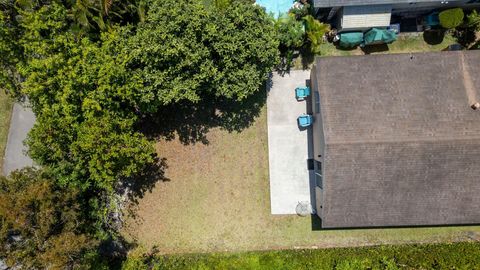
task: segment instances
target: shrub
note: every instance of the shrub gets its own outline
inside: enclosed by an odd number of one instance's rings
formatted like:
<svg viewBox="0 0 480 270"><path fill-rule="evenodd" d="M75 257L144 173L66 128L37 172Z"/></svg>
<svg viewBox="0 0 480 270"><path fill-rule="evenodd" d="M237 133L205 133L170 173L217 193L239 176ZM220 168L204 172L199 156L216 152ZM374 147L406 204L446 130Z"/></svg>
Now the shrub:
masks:
<svg viewBox="0 0 480 270"><path fill-rule="evenodd" d="M464 17L464 13L462 9L460 8L453 8L455 9L451 9L440 12L439 16L440 24L443 27L448 29L452 29L457 27L461 25L463 21Z"/></svg>
<svg viewBox="0 0 480 270"><path fill-rule="evenodd" d="M306 26L306 32L307 38L309 42L311 52L315 54L320 54L320 45L324 42L323 38L326 33L330 30L330 26L327 24L322 23L314 18L313 16L309 15L304 17L305 22Z"/></svg>
<svg viewBox="0 0 480 270"><path fill-rule="evenodd" d="M341 269L383 269L387 270L406 269L480 269L480 245L476 243L459 243L447 244L411 245L367 247L309 250L292 250L259 252L208 254L192 254L161 256L147 256L141 257L129 256L124 265L123 269L228 269Z"/></svg>
<svg viewBox="0 0 480 270"><path fill-rule="evenodd" d="M386 246L308 250L292 250L238 253L204 254L192 254L161 256L152 257L148 256L141 257L135 256L129 256L124 264L123 269L216 269L317 269L345 270L350 269L382 269L386 270L409 269L480 269L480 245L474 242L468 243L413 245Z"/></svg>
<svg viewBox="0 0 480 270"><path fill-rule="evenodd" d="M302 22L296 20L293 14L289 14L281 17L276 21L276 28L281 49L284 50L300 48L303 44L304 40L304 27Z"/></svg>
<svg viewBox="0 0 480 270"><path fill-rule="evenodd" d="M476 31L480 31L480 16L476 10L472 10L474 11L467 16L467 21L468 27L474 28Z"/></svg>
<svg viewBox="0 0 480 270"><path fill-rule="evenodd" d="M97 241L88 234L85 229L86 224L77 191L72 189L60 189L54 185L54 181L48 173L29 168L11 173L9 177L0 177L0 257L10 266L17 266L21 265L20 269L72 269L81 265L90 264L95 260L97 265L102 261L93 253L97 248Z"/></svg>

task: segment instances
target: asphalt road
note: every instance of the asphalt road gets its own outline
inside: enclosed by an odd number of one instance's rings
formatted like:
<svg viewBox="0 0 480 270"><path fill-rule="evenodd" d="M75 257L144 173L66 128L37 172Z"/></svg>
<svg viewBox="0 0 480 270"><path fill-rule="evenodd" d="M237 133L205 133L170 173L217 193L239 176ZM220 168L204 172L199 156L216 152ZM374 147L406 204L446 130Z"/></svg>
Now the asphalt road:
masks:
<svg viewBox="0 0 480 270"><path fill-rule="evenodd" d="M28 133L35 123L35 116L31 110L18 103L14 103L7 143L5 153L3 168L3 174L6 175L15 170L28 166L33 166L34 164L31 158L26 154L27 148L23 143L26 138Z"/></svg>

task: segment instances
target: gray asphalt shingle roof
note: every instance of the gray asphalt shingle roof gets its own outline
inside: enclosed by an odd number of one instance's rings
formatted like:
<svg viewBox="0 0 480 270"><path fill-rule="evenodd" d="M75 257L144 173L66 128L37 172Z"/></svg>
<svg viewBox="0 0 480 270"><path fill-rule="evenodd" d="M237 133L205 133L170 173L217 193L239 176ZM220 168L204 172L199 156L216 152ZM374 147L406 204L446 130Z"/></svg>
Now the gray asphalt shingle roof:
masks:
<svg viewBox="0 0 480 270"><path fill-rule="evenodd" d="M452 52L319 58L316 63L317 81L321 99L321 108L325 138L323 227L352 227L434 225L480 223L480 112L470 108L471 102L480 98L480 52Z"/></svg>

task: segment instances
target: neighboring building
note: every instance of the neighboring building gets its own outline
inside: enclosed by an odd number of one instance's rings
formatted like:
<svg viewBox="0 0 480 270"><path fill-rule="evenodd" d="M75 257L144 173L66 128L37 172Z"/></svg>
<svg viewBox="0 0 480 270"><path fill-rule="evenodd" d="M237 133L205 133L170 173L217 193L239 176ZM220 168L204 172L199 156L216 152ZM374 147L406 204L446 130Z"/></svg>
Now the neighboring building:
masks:
<svg viewBox="0 0 480 270"><path fill-rule="evenodd" d="M375 227L460 224L480 224L480 111L471 108L480 98L480 53L475 51L430 53L375 55L347 57L322 57L317 59L311 74L312 104L315 121L313 127L314 162L316 182L316 209L324 228Z"/></svg>
<svg viewBox="0 0 480 270"><path fill-rule="evenodd" d="M428 0L340 0L314 0L314 6L318 14L322 15L323 19L330 20L336 18L336 26L339 31L351 31L366 30L373 27L387 27L390 25L391 15L397 15L408 17L414 17L422 14L426 14L436 9L443 9L453 7L471 8L480 6L480 0L450 0L448 1Z"/></svg>

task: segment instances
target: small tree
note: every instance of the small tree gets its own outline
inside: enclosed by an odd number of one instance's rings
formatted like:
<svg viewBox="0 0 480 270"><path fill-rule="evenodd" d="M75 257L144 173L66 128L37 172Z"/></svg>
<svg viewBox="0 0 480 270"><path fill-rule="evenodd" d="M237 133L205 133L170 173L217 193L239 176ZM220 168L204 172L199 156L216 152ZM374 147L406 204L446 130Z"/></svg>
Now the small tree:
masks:
<svg viewBox="0 0 480 270"><path fill-rule="evenodd" d="M10 177L0 177L0 257L6 259L8 265L15 266L25 269L70 269L79 266L84 263L84 255L96 249L97 245L96 241L84 232L84 224L82 216L82 210L79 204L76 192L72 190L59 189L55 187L51 178L43 172L30 169L25 169L21 171L13 172Z"/></svg>
<svg viewBox="0 0 480 270"><path fill-rule="evenodd" d="M440 24L443 27L447 29L451 29L455 28L459 26L463 23L464 15L464 11L460 8L453 8L455 9L451 9L440 12L439 16Z"/></svg>
<svg viewBox="0 0 480 270"><path fill-rule="evenodd" d="M324 35L330 30L330 26L327 24L322 23L314 18L313 16L309 15L304 17L305 22L306 26L306 32L307 38L310 44L310 49L312 53L316 54L320 54L320 45L323 44L324 40Z"/></svg>
<svg viewBox="0 0 480 270"><path fill-rule="evenodd" d="M303 44L304 40L304 29L303 22L296 20L293 14L290 14L281 16L276 22L276 29L278 34L278 38L280 42L280 46L281 50L284 50L300 48Z"/></svg>

